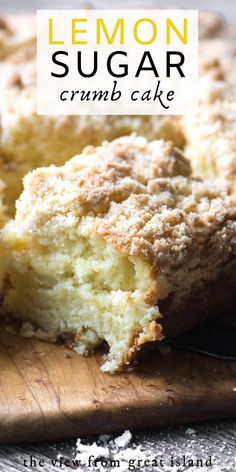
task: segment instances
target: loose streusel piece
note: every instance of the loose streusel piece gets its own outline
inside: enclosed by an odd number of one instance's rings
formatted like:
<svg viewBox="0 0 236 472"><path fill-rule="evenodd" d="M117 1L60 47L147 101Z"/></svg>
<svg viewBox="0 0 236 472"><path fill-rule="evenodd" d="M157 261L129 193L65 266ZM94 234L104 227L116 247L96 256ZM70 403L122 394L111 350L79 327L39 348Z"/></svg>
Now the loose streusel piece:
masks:
<svg viewBox="0 0 236 472"><path fill-rule="evenodd" d="M223 302L225 313L233 301L236 284L235 268L236 264L236 212L235 201L225 188L190 178L190 164L172 144L161 141L147 142L146 138L130 136L121 138L96 148L91 146L61 167L52 166L36 170L26 176L24 180L24 191L17 203L16 219L5 226L2 238L6 255L6 267L8 287L3 306L3 313L9 313L25 322L29 322L59 339L66 339L81 355L93 351L96 346L105 340L109 347L109 353L103 369L112 372L129 363L144 344L160 340L188 328L210 315L215 316L222 308Z"/></svg>

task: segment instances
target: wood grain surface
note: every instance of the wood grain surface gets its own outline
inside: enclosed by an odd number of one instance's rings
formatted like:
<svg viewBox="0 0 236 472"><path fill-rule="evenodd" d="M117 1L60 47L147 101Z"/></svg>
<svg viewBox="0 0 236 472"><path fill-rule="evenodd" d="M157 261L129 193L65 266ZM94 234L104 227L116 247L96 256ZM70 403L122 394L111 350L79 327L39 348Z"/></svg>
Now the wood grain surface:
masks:
<svg viewBox="0 0 236 472"><path fill-rule="evenodd" d="M101 353L88 358L84 358L60 345L55 345L6 333L5 326L1 324L0 331L0 443L29 441L30 440L67 438L120 430L127 428L133 429L213 418L236 416L236 395L234 389L236 385L236 363L227 363L197 354L191 354L184 351L174 351L164 354L157 352L149 353L133 370L114 375L104 374L99 368L102 362Z"/></svg>
<svg viewBox="0 0 236 472"><path fill-rule="evenodd" d="M154 456L158 453L166 460L172 455L180 458L182 454L191 452L192 459L207 459L211 455L214 468L209 467L209 472L235 472L236 468L236 457L235 453L236 433L236 422L232 420L217 421L191 424L189 425L195 432L195 434L188 435L188 429L186 425L178 425L170 427L165 427L133 432L131 447L133 452L131 456L135 457L137 447L141 446L144 451L145 455L151 454ZM13 445L5 445L0 448L0 472L29 472L33 470L36 472L57 472L61 470L68 472L73 470L63 467L59 469L52 464L52 460L55 460L59 454L65 457L74 458L76 454L76 442L74 438L72 440L52 442L44 442ZM99 438L95 437L90 437L82 441L87 444L91 444ZM37 462L36 467L32 468L30 464L30 457L35 458ZM183 467L180 472L193 472L191 467ZM107 468L105 472L119 472L119 468ZM134 472L151 472L142 468ZM173 469L166 471L163 467L162 472L177 472ZM44 461L44 467L39 465L40 461ZM198 468L199 472L203 472L202 468Z"/></svg>

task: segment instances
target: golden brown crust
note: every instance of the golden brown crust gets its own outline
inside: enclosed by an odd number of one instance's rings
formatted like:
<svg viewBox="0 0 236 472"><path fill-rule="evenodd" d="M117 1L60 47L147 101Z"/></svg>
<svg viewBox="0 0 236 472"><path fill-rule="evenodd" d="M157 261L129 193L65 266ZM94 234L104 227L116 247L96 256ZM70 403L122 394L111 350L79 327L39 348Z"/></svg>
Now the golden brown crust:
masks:
<svg viewBox="0 0 236 472"><path fill-rule="evenodd" d="M171 143L159 141L148 143L145 138L132 136L120 138L110 143L105 142L102 146L95 148L91 146L87 147L81 155L75 157L63 167L57 169L53 166L36 170L26 178L27 192L31 199L43 198L47 194L54 193L55 196L65 192L71 194L71 199L76 194L77 213L85 214L91 211L96 214L106 212L112 202L121 202L133 194L147 193L147 187L148 183L158 177L163 177L180 175L188 176L191 171L189 163L180 151L173 147ZM51 211L54 212L56 200L52 199L51 204Z"/></svg>
<svg viewBox="0 0 236 472"><path fill-rule="evenodd" d="M163 340L163 336L162 329L161 325L155 321L150 322L150 335L144 334L142 328L138 327L133 333L130 339L128 347L120 363L119 367L122 368L126 365L129 365L133 360L142 349L144 344L152 343Z"/></svg>

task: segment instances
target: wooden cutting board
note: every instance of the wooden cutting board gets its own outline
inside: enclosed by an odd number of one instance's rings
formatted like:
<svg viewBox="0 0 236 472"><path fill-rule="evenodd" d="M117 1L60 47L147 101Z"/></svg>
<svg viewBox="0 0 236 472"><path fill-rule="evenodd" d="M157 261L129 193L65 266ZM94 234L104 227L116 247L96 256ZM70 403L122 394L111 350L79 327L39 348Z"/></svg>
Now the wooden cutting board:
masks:
<svg viewBox="0 0 236 472"><path fill-rule="evenodd" d="M224 362L198 354L174 350L165 354L154 352L149 354L135 366L135 370L115 375L103 374L99 368L102 362L101 353L89 358L83 358L60 345L49 344L33 339L27 339L6 333L4 324L0 325L0 442L4 443L76 437L91 434L155 426L213 418L236 416L236 362Z"/></svg>

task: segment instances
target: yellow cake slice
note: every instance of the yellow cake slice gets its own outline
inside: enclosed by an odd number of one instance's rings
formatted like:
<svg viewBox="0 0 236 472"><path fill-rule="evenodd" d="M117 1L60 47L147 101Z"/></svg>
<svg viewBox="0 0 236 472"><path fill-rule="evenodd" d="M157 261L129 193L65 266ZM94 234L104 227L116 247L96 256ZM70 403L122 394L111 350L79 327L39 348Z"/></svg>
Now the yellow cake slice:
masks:
<svg viewBox="0 0 236 472"><path fill-rule="evenodd" d="M172 144L161 141L148 142L144 137L128 136L97 147L90 146L63 166L38 169L28 174L24 180L24 190L17 204L16 217L3 229L2 242L6 256L6 274L8 286L1 311L23 321L32 323L34 335L51 340L64 339L81 354L87 354L104 340L110 349L103 369L112 372L128 364L143 345L171 336L198 323L208 316L216 316L224 308L224 313L233 305L236 283L236 209L234 197L229 195L227 188L192 178L189 163Z"/></svg>

